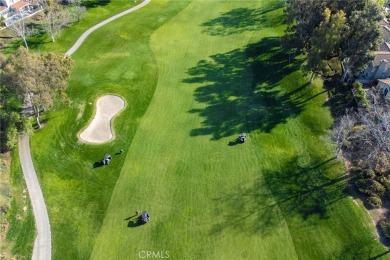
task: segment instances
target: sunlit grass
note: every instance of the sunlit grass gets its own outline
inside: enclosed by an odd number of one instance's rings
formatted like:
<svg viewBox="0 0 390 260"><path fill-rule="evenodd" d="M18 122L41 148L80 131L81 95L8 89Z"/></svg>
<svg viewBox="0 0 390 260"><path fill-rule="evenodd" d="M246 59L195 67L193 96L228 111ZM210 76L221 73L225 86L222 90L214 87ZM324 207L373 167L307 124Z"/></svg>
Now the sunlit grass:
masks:
<svg viewBox="0 0 390 260"><path fill-rule="evenodd" d="M324 103L326 97L319 78L311 86L300 70L302 59L289 63L280 42L284 27L281 23L283 1L161 1L152 1L149 6L102 28L91 36L73 56L76 61L68 92L72 102L68 108L60 108L46 115L47 125L32 138L34 159L42 184L52 226L54 259L137 259L143 251L166 252L174 259L344 259L360 257L369 258L383 253L385 249L375 239L374 230L363 211L356 207L345 191L346 181L342 164L331 160L334 151L327 141L327 131L333 121ZM117 139L104 145L87 145L78 143L77 134L91 118L97 97L107 93L116 93L126 100L126 109L113 121ZM150 223L140 226L133 215L136 210L148 210L152 217ZM114 156L110 166L93 168L107 152ZM240 146L234 142L240 132L248 132L248 141ZM124 148L125 154L115 154Z"/></svg>

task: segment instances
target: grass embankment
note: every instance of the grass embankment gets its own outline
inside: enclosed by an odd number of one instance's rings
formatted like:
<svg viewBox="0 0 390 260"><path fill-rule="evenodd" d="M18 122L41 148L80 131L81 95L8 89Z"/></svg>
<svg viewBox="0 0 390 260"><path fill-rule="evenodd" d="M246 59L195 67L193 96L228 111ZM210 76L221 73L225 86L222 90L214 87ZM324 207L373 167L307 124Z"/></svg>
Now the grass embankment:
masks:
<svg viewBox="0 0 390 260"><path fill-rule="evenodd" d="M75 54L76 66L71 78L69 92L72 102L71 107L48 114L47 126L33 137L34 160L41 180L52 226L54 259L135 259L142 251L166 252L174 259L289 259L368 258L382 254L385 250L375 239L374 230L365 212L361 211L346 194L342 165L330 159L333 150L323 140L332 121L328 109L324 107L325 96L320 80L310 87L300 71L300 60L288 65L288 56L281 50L279 37L283 34L282 1L152 1L149 6L102 28L91 36ZM108 144L96 146L77 144L76 133L90 121L96 97L106 93L117 93L127 101L127 107L115 120L116 139ZM152 222L140 227L132 216L136 209L147 209L152 215ZM107 151L115 157L108 167L92 167ZM235 145L234 140L240 132L248 132L248 141L242 145ZM121 149L126 149L123 155L113 155Z"/></svg>

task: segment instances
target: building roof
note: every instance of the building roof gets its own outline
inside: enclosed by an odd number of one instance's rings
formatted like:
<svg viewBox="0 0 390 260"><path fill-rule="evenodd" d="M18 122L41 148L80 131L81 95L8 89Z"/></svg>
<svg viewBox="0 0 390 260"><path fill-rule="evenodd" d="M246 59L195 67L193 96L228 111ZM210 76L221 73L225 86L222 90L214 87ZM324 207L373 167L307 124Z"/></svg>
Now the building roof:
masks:
<svg viewBox="0 0 390 260"><path fill-rule="evenodd" d="M385 78L387 79L378 79L378 81L382 82L390 86L390 78Z"/></svg>
<svg viewBox="0 0 390 260"><path fill-rule="evenodd" d="M390 53L390 25L382 25L383 38L383 42L380 45L379 51L389 51Z"/></svg>
<svg viewBox="0 0 390 260"><path fill-rule="evenodd" d="M390 61L390 52L377 52L374 54L376 54L374 59L372 63L373 63L373 67L379 66L378 65L382 62L380 61L385 60Z"/></svg>
<svg viewBox="0 0 390 260"><path fill-rule="evenodd" d="M11 5L10 7L11 7L18 10L19 9L20 9L30 4L28 2L20 1L18 2L17 2Z"/></svg>

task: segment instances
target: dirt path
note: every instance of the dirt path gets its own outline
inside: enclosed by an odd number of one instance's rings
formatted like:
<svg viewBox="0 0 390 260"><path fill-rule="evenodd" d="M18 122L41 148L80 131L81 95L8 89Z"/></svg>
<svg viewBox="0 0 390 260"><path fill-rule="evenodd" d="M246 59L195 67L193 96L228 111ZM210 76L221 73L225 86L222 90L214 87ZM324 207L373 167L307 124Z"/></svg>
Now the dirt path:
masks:
<svg viewBox="0 0 390 260"><path fill-rule="evenodd" d="M32 205L37 231L37 236L35 240L32 258L34 260L51 260L51 235L49 218L43 196L32 161L29 143L29 135L25 135L19 139L19 155L22 167L23 174L25 179ZM97 29L123 16L139 9L147 5L152 0L146 0L140 4L114 16L92 27L86 31L68 51L65 55L69 56L73 54L90 34Z"/></svg>

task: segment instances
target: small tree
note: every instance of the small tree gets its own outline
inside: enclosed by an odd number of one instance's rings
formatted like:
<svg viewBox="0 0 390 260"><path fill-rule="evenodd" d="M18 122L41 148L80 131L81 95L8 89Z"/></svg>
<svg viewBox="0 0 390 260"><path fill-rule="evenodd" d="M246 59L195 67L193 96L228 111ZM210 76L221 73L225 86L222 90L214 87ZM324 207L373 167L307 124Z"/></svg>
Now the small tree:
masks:
<svg viewBox="0 0 390 260"><path fill-rule="evenodd" d="M71 10L71 14L75 19L78 22L80 22L80 19L84 17L86 14L86 7L82 5L82 0L75 0L73 3L72 9Z"/></svg>
<svg viewBox="0 0 390 260"><path fill-rule="evenodd" d="M55 0L48 0L44 2L44 4L43 27L45 31L46 32L51 36L52 42L55 42L55 38L59 33L61 29L62 28L68 24L69 20L69 14L67 10L56 2Z"/></svg>
<svg viewBox="0 0 390 260"><path fill-rule="evenodd" d="M20 20L10 25L9 28L13 31L15 35L21 37L27 50L28 50L27 38L32 35L34 34L34 30L30 29L29 26L31 24L28 19L20 19Z"/></svg>

